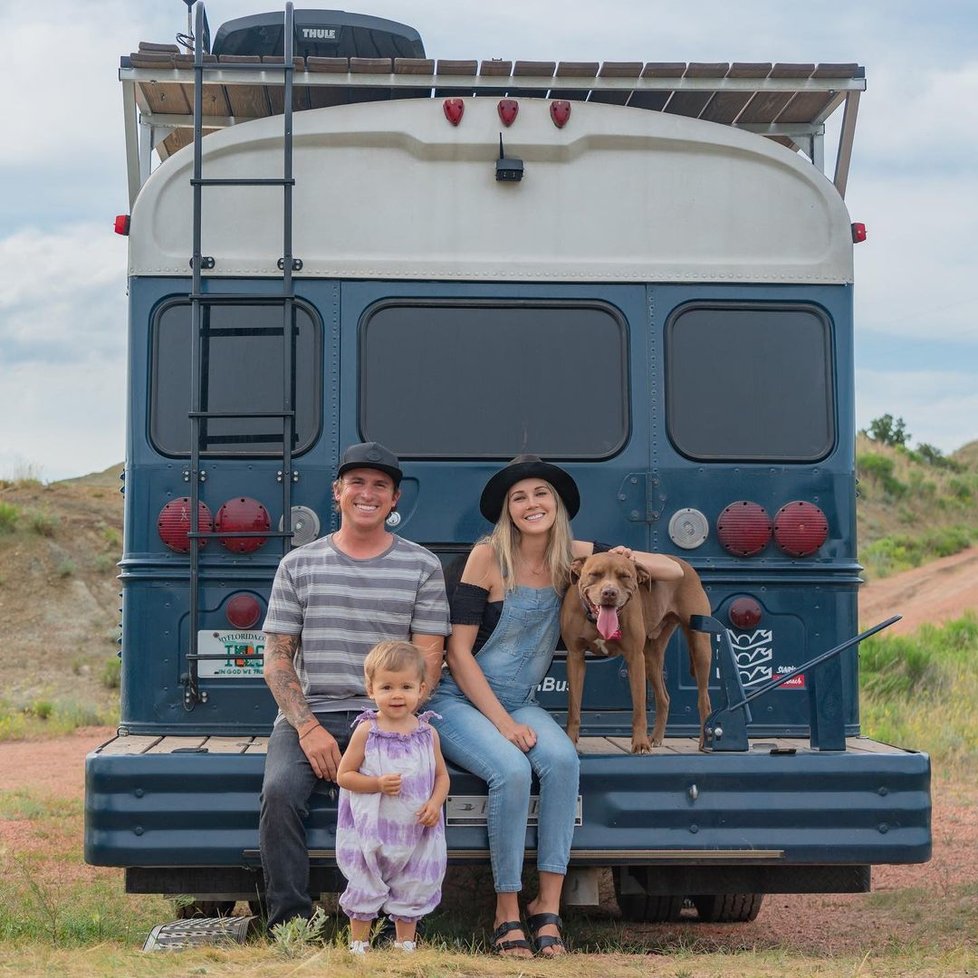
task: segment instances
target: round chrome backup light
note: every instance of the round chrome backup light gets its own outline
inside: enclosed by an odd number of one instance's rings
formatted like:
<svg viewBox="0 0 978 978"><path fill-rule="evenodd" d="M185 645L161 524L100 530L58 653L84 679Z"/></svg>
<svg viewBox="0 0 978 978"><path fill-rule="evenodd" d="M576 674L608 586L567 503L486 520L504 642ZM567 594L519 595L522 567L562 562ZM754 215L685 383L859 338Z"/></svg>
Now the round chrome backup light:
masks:
<svg viewBox="0 0 978 978"><path fill-rule="evenodd" d="M291 508L291 528L293 532L292 544L296 547L309 543L318 538L320 531L320 520L314 511L308 507L301 505L296 505ZM284 531L284 517L279 520L279 532Z"/></svg>
<svg viewBox="0 0 978 978"><path fill-rule="evenodd" d="M702 545L708 537L709 531L709 522L702 512L693 508L684 508L674 513L669 522L668 529L669 537L676 546L688 550L694 549Z"/></svg>

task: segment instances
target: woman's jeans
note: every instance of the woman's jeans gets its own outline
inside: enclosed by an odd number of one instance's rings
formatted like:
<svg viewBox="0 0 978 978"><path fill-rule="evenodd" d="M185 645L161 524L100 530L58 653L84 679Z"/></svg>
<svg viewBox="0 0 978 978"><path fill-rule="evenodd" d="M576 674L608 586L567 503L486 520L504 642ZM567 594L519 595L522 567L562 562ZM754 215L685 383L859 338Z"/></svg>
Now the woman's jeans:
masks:
<svg viewBox="0 0 978 978"><path fill-rule="evenodd" d="M538 736L535 746L526 754L503 737L489 719L463 698L441 694L428 705L443 717L432 722L438 731L445 758L485 780L489 790L488 837L496 892L520 892L532 774L536 773L540 784L537 835L537 869L562 875L566 873L576 817L579 782L579 759L575 748L564 731L541 706L531 704L508 710L514 720L532 727Z"/></svg>

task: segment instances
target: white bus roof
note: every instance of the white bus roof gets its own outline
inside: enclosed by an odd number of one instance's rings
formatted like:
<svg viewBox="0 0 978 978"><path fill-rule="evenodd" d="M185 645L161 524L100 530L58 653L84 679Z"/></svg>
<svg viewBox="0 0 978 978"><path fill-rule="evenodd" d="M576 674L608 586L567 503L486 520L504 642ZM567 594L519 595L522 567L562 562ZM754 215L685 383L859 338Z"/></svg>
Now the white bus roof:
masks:
<svg viewBox="0 0 978 978"><path fill-rule="evenodd" d="M500 121L496 98L465 97L463 120L452 126L440 101L429 98L397 99L316 109L295 113L293 151L295 220L293 255L303 263L297 277L550 282L715 282L835 284L852 281L852 246L849 217L842 197L826 177L799 154L750 133L675 114L575 101L567 124L559 129L551 119L549 99L519 97L519 116L507 130ZM266 186L208 186L202 210L202 249L216 261L208 276L275 276L282 247L282 190ZM133 208L130 236L130 274L186 276L191 249L193 146L180 150L148 178ZM204 177L221 180L282 177L282 118L268 117L220 130L202 140ZM526 171L520 183L497 182L495 168L501 130L507 156L522 159Z"/></svg>

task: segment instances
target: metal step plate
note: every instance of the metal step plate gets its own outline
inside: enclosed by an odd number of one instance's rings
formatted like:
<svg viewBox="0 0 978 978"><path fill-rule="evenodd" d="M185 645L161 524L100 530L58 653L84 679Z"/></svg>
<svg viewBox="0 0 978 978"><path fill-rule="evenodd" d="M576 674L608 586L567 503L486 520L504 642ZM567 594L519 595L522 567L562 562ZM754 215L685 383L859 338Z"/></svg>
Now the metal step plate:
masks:
<svg viewBox="0 0 978 978"><path fill-rule="evenodd" d="M214 917L179 920L159 925L152 930L143 947L143 951L166 950L174 950L205 945L237 943L245 943L250 935L256 930L258 923L257 916L245 916L241 917Z"/></svg>

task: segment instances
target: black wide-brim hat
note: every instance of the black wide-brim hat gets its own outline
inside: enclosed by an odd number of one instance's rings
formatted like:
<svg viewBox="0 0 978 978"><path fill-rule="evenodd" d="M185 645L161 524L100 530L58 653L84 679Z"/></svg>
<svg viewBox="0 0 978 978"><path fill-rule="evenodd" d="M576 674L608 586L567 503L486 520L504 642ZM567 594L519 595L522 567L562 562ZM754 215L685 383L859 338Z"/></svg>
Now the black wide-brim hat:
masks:
<svg viewBox="0 0 978 978"><path fill-rule="evenodd" d="M567 511L568 518L574 518L580 507L580 495L576 484L573 479L567 472L555 465L545 462L538 456L530 454L521 454L489 479L483 491L480 501L480 511L489 522L494 523L498 520L503 509L509 489L516 483L529 478L540 478L551 484L560 497Z"/></svg>

